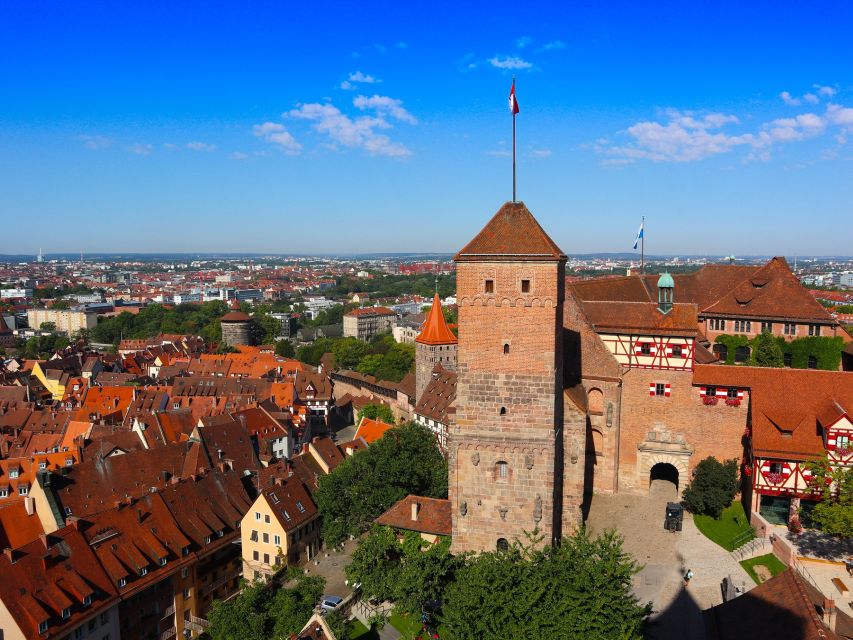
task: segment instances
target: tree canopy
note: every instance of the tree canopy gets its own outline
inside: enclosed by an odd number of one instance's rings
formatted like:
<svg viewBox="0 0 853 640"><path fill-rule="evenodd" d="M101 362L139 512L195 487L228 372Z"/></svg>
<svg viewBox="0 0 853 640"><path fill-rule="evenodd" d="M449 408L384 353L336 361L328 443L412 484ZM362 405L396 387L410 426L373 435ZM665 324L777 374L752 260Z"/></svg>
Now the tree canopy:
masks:
<svg viewBox="0 0 853 640"><path fill-rule="evenodd" d="M682 494L687 507L692 513L706 515L716 518L720 517L724 509L730 505L738 489L738 462L734 459L722 463L710 455L697 464L693 478Z"/></svg>
<svg viewBox="0 0 853 640"><path fill-rule="evenodd" d="M823 460L808 464L813 474L811 482L813 486L821 487L823 492L822 501L816 504L809 514L811 521L824 532L836 536L850 539L853 535L853 468L831 467L827 458Z"/></svg>
<svg viewBox="0 0 853 640"><path fill-rule="evenodd" d="M784 358L782 349L777 340L768 332L763 332L755 338L753 345L753 361L756 366L763 367L773 367L780 368L784 366Z"/></svg>
<svg viewBox="0 0 853 640"><path fill-rule="evenodd" d="M642 627L651 610L651 605L642 605L632 593L632 577L639 569L637 563L623 551L621 538L611 531L593 539L581 530L573 536L564 539L559 547L538 548L533 537L524 545L516 543L506 552L487 552L468 558L446 590L440 620L449 637L459 640L496 640L508 638L583 638L589 640L640 639Z"/></svg>
<svg viewBox="0 0 853 640"><path fill-rule="evenodd" d="M294 569L289 576L294 579L292 584L278 589L275 581L268 584L258 581L246 584L238 596L226 602L215 600L209 613L210 626L208 632L212 640L268 640L272 638L288 638L291 634L298 633L311 617L314 607L323 595L326 580L317 576L306 576Z"/></svg>
<svg viewBox="0 0 853 640"><path fill-rule="evenodd" d="M396 421L389 406L382 404L367 404L359 412L357 418L357 425L363 417L374 420L380 420L387 423L393 425Z"/></svg>
<svg viewBox="0 0 853 640"><path fill-rule="evenodd" d="M221 301L212 301L199 304L182 304L169 309L159 304L148 305L136 314L125 312L111 318L100 318L98 324L89 332L93 342L118 344L121 339L135 339L152 337L163 333L199 335L209 344L221 342L221 329L219 319L229 311L226 303Z"/></svg>
<svg viewBox="0 0 853 640"><path fill-rule="evenodd" d="M335 356L336 368L354 370L384 380L399 382L405 375L413 370L415 361L415 346L410 344L397 343L390 334L381 334L368 343L353 337L335 338L319 338L311 344L300 347L297 351L296 358L303 362L316 366L324 354L330 352Z"/></svg>
<svg viewBox="0 0 853 640"><path fill-rule="evenodd" d="M439 498L447 498L447 463L440 453L434 435L423 426L412 423L388 429L382 437L366 449L348 457L329 474L320 477L315 499L323 519L322 534L326 545L336 545L351 535L358 535L367 530L375 519L399 500L410 494Z"/></svg>

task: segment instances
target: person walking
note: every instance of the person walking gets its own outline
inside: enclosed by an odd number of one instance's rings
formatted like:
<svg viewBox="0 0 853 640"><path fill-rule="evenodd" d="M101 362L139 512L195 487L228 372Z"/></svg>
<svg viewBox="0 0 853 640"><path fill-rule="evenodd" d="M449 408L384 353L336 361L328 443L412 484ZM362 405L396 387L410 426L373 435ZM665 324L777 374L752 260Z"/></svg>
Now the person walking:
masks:
<svg viewBox="0 0 853 640"><path fill-rule="evenodd" d="M684 576L684 583L685 587L688 586L690 581L693 577L693 571L690 569L688 569Z"/></svg>

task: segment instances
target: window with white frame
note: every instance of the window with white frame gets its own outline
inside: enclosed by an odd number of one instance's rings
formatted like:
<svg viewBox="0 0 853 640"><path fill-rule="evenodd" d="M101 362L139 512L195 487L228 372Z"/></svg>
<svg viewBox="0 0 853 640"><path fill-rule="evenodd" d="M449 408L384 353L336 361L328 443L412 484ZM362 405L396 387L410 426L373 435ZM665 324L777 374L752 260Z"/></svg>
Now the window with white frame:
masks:
<svg viewBox="0 0 853 640"><path fill-rule="evenodd" d="M28 495L28 485L22 485L18 487L18 494L22 496L24 496Z"/></svg>
<svg viewBox="0 0 853 640"><path fill-rule="evenodd" d="M726 320L718 318L710 318L710 324L711 330L718 331L726 331Z"/></svg>
<svg viewBox="0 0 853 640"><path fill-rule="evenodd" d="M274 535L274 543L276 546L280 546L281 544L281 537L278 535Z"/></svg>
<svg viewBox="0 0 853 640"><path fill-rule="evenodd" d="M816 324L810 324L808 328L808 336L821 336L821 326Z"/></svg>
<svg viewBox="0 0 853 640"><path fill-rule="evenodd" d="M836 438L836 449L850 449L850 442L849 435L837 435Z"/></svg>
<svg viewBox="0 0 853 640"><path fill-rule="evenodd" d="M751 321L747 320L734 320L734 331L737 333L751 333Z"/></svg>
<svg viewBox="0 0 853 640"><path fill-rule="evenodd" d="M784 335L796 335L797 327L796 323L784 323L783 330Z"/></svg>
<svg viewBox="0 0 853 640"><path fill-rule="evenodd" d="M761 324L761 332L763 333L765 332L772 333L773 329L773 324L772 322L762 321Z"/></svg>

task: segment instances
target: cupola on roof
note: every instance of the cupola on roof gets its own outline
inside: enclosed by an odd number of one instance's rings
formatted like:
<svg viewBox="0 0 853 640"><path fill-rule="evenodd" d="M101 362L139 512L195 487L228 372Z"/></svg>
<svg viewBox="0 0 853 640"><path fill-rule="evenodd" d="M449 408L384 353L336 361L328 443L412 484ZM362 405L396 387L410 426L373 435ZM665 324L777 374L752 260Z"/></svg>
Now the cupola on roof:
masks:
<svg viewBox="0 0 853 640"><path fill-rule="evenodd" d="M501 208L480 232L454 257L454 261L509 260L513 261L524 260L566 260L566 255L545 232L523 202L507 202Z"/></svg>
<svg viewBox="0 0 853 640"><path fill-rule="evenodd" d="M675 285L673 277L667 272L663 272L658 280L657 285L658 288L674 288Z"/></svg>
<svg viewBox="0 0 853 640"><path fill-rule="evenodd" d="M434 297L433 304L426 318L421 332L416 339L416 342L429 345L450 344L457 344L457 339L447 324L442 311L441 302L437 291Z"/></svg>

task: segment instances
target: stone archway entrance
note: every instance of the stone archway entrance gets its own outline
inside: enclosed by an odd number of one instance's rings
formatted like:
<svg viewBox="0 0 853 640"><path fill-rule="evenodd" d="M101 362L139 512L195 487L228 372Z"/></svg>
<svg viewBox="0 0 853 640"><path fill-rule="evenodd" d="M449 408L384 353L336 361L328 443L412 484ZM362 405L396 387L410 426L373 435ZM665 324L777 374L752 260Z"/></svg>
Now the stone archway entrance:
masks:
<svg viewBox="0 0 853 640"><path fill-rule="evenodd" d="M661 498L664 493L669 500L679 500L681 491L689 479L689 461L692 450L681 437L665 440L656 434L655 440L647 440L638 447L638 484L645 485L646 490Z"/></svg>
<svg viewBox="0 0 853 640"><path fill-rule="evenodd" d="M650 469L649 480L650 484L657 481L662 481L669 482L674 485L676 490L679 488L679 473L677 468L670 463L664 462L658 462Z"/></svg>

